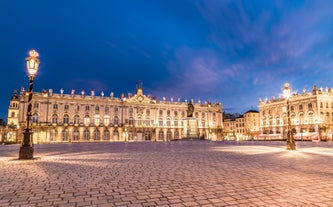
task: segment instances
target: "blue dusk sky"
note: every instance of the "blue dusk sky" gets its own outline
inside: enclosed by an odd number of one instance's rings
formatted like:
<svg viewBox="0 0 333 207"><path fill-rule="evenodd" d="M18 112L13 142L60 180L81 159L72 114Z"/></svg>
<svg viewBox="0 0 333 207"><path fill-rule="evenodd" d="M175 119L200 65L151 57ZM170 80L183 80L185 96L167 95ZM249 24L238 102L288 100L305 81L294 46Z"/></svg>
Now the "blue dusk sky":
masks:
<svg viewBox="0 0 333 207"><path fill-rule="evenodd" d="M40 54L40 68L35 80L34 92L52 88L57 94L62 87L67 94L74 88L78 94L84 89L88 95L93 89L98 96L103 90L108 96L112 91L118 98L123 93L134 93L137 80L143 81L144 93L161 99L164 95L168 100L180 97L182 101L186 100L221 102L225 111L231 113L243 113L250 109L257 109L259 99L277 97L281 92L284 83L289 82L293 90L300 92L304 89L311 90L314 85L325 87L333 87L333 0L298 1L276 0L145 0L0 0L0 58L1 62L0 109L0 118L6 119L9 102L14 89L27 88L28 82L25 59L30 49L36 49Z"/></svg>

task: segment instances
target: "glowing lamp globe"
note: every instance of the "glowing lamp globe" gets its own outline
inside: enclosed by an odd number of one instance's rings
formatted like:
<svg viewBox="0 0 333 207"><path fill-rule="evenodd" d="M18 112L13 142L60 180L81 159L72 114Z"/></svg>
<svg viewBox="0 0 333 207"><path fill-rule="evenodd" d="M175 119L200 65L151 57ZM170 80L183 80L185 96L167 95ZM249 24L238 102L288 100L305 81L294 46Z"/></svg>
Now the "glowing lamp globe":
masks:
<svg viewBox="0 0 333 207"><path fill-rule="evenodd" d="M39 64L40 62L38 58L39 56L38 52L34 50L30 50L32 51L29 51L29 57L26 58L27 65L27 69L30 76L34 76L37 73Z"/></svg>

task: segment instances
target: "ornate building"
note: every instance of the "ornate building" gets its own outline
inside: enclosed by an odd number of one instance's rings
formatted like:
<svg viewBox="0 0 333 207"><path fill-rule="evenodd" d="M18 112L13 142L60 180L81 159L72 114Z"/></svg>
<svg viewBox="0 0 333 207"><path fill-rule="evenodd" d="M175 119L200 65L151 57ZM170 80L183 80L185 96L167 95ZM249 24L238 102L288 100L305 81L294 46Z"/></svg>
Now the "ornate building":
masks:
<svg viewBox="0 0 333 207"><path fill-rule="evenodd" d="M165 141L185 138L189 138L186 131L190 129L186 124L187 112L189 103L178 100L157 100L148 96L144 95L142 86L138 85L135 95L129 94L127 97L123 95L119 98L114 97L112 92L108 97L102 92L100 96L96 96L93 90L89 96L83 91L78 96L73 89L70 94L65 94L63 90L60 90L60 94L53 93L52 89L38 93L34 91L32 102L32 117L33 139L33 143L72 142L124 141ZM191 119L195 121L195 127L198 137L190 137L193 138L201 138L213 140L220 140L222 136L222 104L200 103L193 103L192 115ZM26 125L26 117L28 94L22 87L19 96L15 90L10 102L8 113L8 124L16 126L19 141L22 140L22 131Z"/></svg>
<svg viewBox="0 0 333 207"><path fill-rule="evenodd" d="M299 94L295 92L289 98L289 109L287 107L287 99L283 97L268 99L264 101L259 100L260 122L260 139L267 139L271 140L275 139L279 140L286 139L288 123L288 110L289 110L291 127L295 140L332 140L333 120L333 92L330 88L322 89L318 89L315 85L310 93L304 90Z"/></svg>
<svg viewBox="0 0 333 207"><path fill-rule="evenodd" d="M242 115L236 116L232 118L233 117L227 117L227 116L223 119L224 133L224 138L227 140L234 140L238 141L247 140L252 140L256 139L259 134L259 122L260 124L259 112L255 110L248 110Z"/></svg>

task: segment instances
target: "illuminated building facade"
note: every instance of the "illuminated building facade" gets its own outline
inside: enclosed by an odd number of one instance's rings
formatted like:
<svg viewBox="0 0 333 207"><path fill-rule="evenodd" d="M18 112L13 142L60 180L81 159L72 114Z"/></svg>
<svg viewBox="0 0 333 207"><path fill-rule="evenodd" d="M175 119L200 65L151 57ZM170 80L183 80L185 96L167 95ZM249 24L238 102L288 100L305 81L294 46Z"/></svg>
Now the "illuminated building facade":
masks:
<svg viewBox="0 0 333 207"><path fill-rule="evenodd" d="M38 93L33 92L32 115L33 143L81 142L122 141L165 141L185 138L184 126L187 113L188 101L181 102L180 99L167 101L165 98L158 100L145 95L141 85L138 84L135 95L128 94L128 96L123 95L119 98L114 97L112 92L108 97L102 92L100 96L96 96L93 90L89 96L83 91L77 95L73 89L70 94L65 94L62 89L59 94L54 94L52 89ZM211 104L206 102L204 103L193 103L194 107L193 117L196 121L198 133L198 137L190 137L193 138L201 138L213 140L220 140L222 137L222 103ZM8 112L8 124L16 126L18 133L18 141L22 140L22 134L20 130L25 128L26 122L26 114L28 97L26 91L22 88L19 95L15 92L10 102L10 106Z"/></svg>
<svg viewBox="0 0 333 207"><path fill-rule="evenodd" d="M247 140L252 140L256 139L259 134L259 122L260 124L259 112L255 110L250 110L241 115L240 115L234 118L228 117L224 118L223 121L224 139L229 140L234 140L238 141Z"/></svg>
<svg viewBox="0 0 333 207"><path fill-rule="evenodd" d="M290 121L293 134L296 140L332 140L333 120L333 93L332 89L318 89L315 85L310 93L305 90L300 94L296 93L292 93L291 97L289 97L289 103ZM278 98L271 98L273 99L263 101L259 100L260 122L260 134L259 139L274 140L279 140L286 139L287 134L288 120L287 99L282 97Z"/></svg>

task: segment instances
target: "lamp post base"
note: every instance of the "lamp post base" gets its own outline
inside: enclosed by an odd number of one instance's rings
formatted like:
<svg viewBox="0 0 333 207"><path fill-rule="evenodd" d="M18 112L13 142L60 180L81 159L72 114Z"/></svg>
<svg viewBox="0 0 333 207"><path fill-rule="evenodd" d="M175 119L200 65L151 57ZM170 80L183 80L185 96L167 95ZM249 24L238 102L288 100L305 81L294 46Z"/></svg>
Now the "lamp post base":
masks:
<svg viewBox="0 0 333 207"><path fill-rule="evenodd" d="M34 150L33 147L29 146L21 146L20 148L19 155L19 159L33 159L33 154Z"/></svg>
<svg viewBox="0 0 333 207"><path fill-rule="evenodd" d="M296 147L295 142L287 142L286 146L287 150L296 150Z"/></svg>

